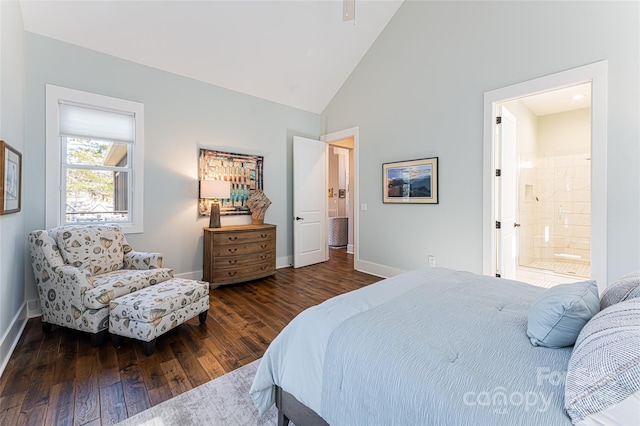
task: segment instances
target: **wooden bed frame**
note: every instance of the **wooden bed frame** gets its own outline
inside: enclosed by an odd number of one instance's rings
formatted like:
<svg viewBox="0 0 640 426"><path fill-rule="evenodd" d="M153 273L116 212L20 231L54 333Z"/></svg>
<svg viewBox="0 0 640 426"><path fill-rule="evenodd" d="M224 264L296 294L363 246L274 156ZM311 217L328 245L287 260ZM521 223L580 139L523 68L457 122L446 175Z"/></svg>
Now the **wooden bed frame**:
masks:
<svg viewBox="0 0 640 426"><path fill-rule="evenodd" d="M295 397L278 386L276 386L276 406L278 410L278 426L288 426L291 420L296 426L329 426L325 420L314 411L298 401Z"/></svg>

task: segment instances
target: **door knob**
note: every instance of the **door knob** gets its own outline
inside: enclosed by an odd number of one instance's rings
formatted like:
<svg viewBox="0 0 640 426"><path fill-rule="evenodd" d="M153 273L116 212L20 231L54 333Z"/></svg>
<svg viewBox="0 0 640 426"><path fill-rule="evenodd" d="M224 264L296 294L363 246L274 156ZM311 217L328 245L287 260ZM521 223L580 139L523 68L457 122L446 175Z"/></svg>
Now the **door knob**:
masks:
<svg viewBox="0 0 640 426"><path fill-rule="evenodd" d="M296 215L295 220L299 221L297 220L303 220L305 219L297 216Z"/></svg>

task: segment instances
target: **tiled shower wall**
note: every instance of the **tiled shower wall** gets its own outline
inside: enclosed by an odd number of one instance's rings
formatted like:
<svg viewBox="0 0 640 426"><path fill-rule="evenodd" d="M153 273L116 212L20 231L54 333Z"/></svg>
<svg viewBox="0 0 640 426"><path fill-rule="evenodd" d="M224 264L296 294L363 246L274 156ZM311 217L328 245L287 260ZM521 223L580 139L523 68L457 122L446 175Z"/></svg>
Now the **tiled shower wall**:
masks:
<svg viewBox="0 0 640 426"><path fill-rule="evenodd" d="M522 158L520 163L519 194L520 223L519 236L519 263L524 266L534 264L561 262L589 265L590 259L590 166L589 153L554 154L540 157Z"/></svg>

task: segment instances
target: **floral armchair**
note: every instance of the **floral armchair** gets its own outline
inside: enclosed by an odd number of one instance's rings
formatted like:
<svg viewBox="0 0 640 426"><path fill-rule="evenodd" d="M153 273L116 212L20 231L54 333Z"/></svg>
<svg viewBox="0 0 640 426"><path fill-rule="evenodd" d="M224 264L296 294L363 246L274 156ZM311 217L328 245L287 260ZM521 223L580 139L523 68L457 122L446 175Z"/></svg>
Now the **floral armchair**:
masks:
<svg viewBox="0 0 640 426"><path fill-rule="evenodd" d="M172 269L162 267L162 253L135 252L127 242L123 232L117 225L100 225L76 225L33 231L28 236L32 265L42 310L42 327L44 332L50 331L52 325L62 326L90 333L93 345L100 345L108 328L109 302L118 297L169 279L173 277Z"/></svg>

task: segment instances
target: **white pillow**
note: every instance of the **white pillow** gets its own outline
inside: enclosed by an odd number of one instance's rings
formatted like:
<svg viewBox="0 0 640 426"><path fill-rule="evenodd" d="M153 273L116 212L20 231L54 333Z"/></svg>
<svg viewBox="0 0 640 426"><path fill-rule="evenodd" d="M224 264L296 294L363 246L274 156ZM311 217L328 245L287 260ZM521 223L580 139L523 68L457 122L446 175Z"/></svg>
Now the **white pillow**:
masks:
<svg viewBox="0 0 640 426"><path fill-rule="evenodd" d="M620 302L633 298L640 297L640 271L635 271L624 276L609 285L603 292L600 299L600 308L603 309Z"/></svg>
<svg viewBox="0 0 640 426"><path fill-rule="evenodd" d="M565 387L565 407L574 424L588 424L600 417L608 418L610 424L627 424L628 406L635 407L638 416L637 396L640 389L640 298L634 298L608 307L593 317L582 329L572 352L568 365Z"/></svg>

